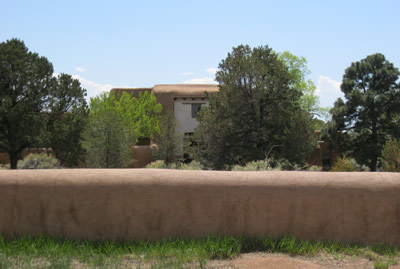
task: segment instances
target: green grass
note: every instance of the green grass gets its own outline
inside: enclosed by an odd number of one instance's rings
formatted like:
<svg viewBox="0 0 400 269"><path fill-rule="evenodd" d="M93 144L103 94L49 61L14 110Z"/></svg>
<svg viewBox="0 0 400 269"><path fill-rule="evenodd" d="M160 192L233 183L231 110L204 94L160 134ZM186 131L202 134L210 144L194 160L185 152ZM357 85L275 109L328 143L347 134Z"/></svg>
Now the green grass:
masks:
<svg viewBox="0 0 400 269"><path fill-rule="evenodd" d="M314 242L299 240L292 237L286 237L281 239L261 238L222 237L209 237L202 239L182 239L158 241L138 241L134 242L86 240L84 241L53 239L43 236L34 238L24 237L12 239L0 238L0 268L67 268L79 266L84 267L108 267L118 268L122 267L151 268L168 268L203 267L211 259L231 259L241 253L258 252L271 252L286 253L292 255L301 255L312 256L318 253L323 252L334 254L342 254L367 258L374 262L375 268L386 268L396 263L395 258L400 256L399 250L395 247L385 244L381 244L370 246L363 246L356 244L347 244L332 242Z"/></svg>

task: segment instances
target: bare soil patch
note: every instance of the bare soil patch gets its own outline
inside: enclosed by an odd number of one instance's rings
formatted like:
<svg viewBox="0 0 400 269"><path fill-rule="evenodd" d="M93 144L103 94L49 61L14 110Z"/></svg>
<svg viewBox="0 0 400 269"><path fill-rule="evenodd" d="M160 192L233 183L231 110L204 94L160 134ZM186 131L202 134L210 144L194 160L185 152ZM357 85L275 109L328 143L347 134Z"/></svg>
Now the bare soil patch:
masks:
<svg viewBox="0 0 400 269"><path fill-rule="evenodd" d="M303 256L293 256L285 254L257 253L241 254L238 258L230 260L214 260L207 262L206 268L241 268L245 269L250 268L255 269L268 268L273 269L290 268L299 269L303 268L308 269L318 269L327 268L331 269L352 268L374 268L374 262L364 258L337 254L333 255L331 254L321 253L311 257ZM389 268L400 269L399 260L398 264Z"/></svg>

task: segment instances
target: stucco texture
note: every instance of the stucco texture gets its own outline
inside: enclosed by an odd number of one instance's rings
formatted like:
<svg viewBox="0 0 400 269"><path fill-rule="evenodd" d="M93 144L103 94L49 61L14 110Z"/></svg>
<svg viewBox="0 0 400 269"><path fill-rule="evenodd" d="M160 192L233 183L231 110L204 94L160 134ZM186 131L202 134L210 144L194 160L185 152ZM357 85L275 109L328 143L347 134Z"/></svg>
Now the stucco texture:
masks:
<svg viewBox="0 0 400 269"><path fill-rule="evenodd" d="M182 237L202 237L208 235L274 236L293 235L300 239L321 240L355 241L363 243L386 242L400 245L400 173L355 173L293 172L229 172L207 171L185 171L153 169L71 169L67 170L30 170L0 171L0 234L7 236L33 235L46 234L51 236L78 239L90 238L113 239L156 239Z"/></svg>

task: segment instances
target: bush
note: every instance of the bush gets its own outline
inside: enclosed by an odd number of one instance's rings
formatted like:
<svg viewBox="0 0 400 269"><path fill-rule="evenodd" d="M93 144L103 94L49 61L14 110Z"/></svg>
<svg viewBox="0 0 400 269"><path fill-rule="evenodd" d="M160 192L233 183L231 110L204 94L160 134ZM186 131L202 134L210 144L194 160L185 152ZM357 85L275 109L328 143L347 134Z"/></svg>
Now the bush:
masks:
<svg viewBox="0 0 400 269"><path fill-rule="evenodd" d="M311 166L306 170L311 171L322 171L322 167L320 167L316 165L313 165Z"/></svg>
<svg viewBox="0 0 400 269"><path fill-rule="evenodd" d="M163 160L159 160L152 162L146 165L145 168L149 168L162 169L167 168Z"/></svg>
<svg viewBox="0 0 400 269"><path fill-rule="evenodd" d="M347 156L343 156L342 158L338 158L335 164L332 166L331 171L334 172L351 172L359 170L357 162L352 158L348 158Z"/></svg>
<svg viewBox="0 0 400 269"><path fill-rule="evenodd" d="M382 150L382 156L381 161L382 165L382 169L389 172L400 172L400 140L389 138L386 142Z"/></svg>
<svg viewBox="0 0 400 269"><path fill-rule="evenodd" d="M297 164L293 164L288 161L289 160L283 159L278 159L270 158L270 159L254 161L248 163L244 166L239 165L235 165L232 169L232 171L285 171L296 170L300 170L300 168Z"/></svg>
<svg viewBox="0 0 400 269"><path fill-rule="evenodd" d="M18 169L57 169L61 168L59 161L53 157L45 153L35 154L30 153L27 157L26 157L22 160L18 161L17 165Z"/></svg>
<svg viewBox="0 0 400 269"><path fill-rule="evenodd" d="M10 164L0 164L0 170L6 170L10 169Z"/></svg>
<svg viewBox="0 0 400 269"><path fill-rule="evenodd" d="M204 169L200 163L200 162L194 160L188 164L184 164L184 163L180 165L178 169L185 170L202 170Z"/></svg>
<svg viewBox="0 0 400 269"><path fill-rule="evenodd" d="M182 163L178 162L176 163L172 163L167 166L163 160L156 160L158 161L152 162L144 167L147 168L166 169L188 170L202 170L203 168L200 163L196 161L192 161L191 163L187 164Z"/></svg>

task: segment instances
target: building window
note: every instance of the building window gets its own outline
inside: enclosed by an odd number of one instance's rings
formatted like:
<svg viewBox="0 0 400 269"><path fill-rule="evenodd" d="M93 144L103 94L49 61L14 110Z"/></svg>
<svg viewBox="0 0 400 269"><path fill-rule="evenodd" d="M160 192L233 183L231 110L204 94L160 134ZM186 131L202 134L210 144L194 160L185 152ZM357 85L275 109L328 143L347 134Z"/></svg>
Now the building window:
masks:
<svg viewBox="0 0 400 269"><path fill-rule="evenodd" d="M196 118L196 116L198 112L199 111L200 111L202 104L191 104L191 114L192 118Z"/></svg>

